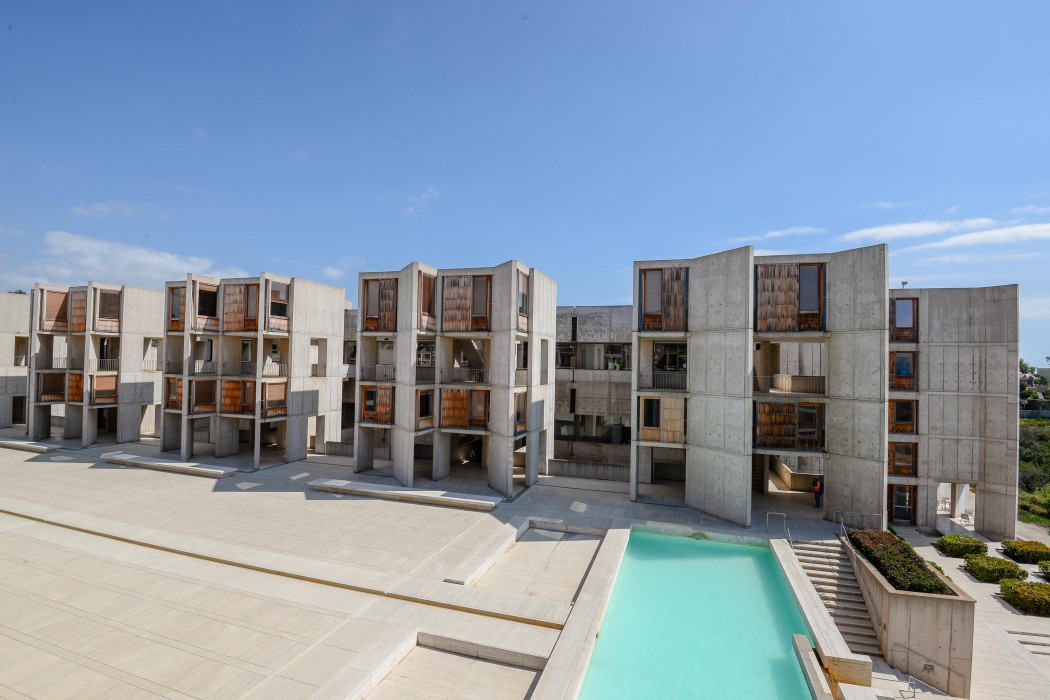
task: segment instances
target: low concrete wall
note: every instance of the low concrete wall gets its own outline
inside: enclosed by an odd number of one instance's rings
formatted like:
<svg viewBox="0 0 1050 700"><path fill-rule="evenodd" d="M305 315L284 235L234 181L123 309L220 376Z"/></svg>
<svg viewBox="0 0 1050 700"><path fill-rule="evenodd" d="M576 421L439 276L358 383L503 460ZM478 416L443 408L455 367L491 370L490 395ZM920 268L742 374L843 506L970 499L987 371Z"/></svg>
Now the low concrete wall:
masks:
<svg viewBox="0 0 1050 700"><path fill-rule="evenodd" d="M331 455L349 456L350 457L354 456L354 447L353 443L339 442L334 442L330 441L325 444L326 454Z"/></svg>
<svg viewBox="0 0 1050 700"><path fill-rule="evenodd" d="M970 698L973 643L975 600L943 575L937 574L957 595L951 596L908 592L895 590L867 559L854 550L847 540L842 538L869 610L884 658L893 666L936 688L956 697Z"/></svg>
<svg viewBox="0 0 1050 700"><path fill-rule="evenodd" d="M630 467L628 466L568 460L550 459L547 465L547 475L618 481L629 482Z"/></svg>
<svg viewBox="0 0 1050 700"><path fill-rule="evenodd" d="M777 475L787 488L793 491L805 491L812 492L812 482L818 475L806 473L801 473L793 471L785 464L779 460L775 460L774 469Z"/></svg>

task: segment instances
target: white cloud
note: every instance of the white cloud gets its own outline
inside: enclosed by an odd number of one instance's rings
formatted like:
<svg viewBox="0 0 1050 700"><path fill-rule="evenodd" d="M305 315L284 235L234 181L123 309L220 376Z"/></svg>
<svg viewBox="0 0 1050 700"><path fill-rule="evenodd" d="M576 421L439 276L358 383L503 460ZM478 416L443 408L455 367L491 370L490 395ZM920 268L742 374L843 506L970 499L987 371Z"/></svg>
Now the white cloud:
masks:
<svg viewBox="0 0 1050 700"><path fill-rule="evenodd" d="M1022 214L1050 214L1050 206L1025 205L1027 206L1017 207L1011 210L1011 213Z"/></svg>
<svg viewBox="0 0 1050 700"><path fill-rule="evenodd" d="M1050 240L1050 223L1013 226L953 236L941 241L933 242L907 248L905 250L933 249L963 247L975 245L1004 244L1041 240Z"/></svg>
<svg viewBox="0 0 1050 700"><path fill-rule="evenodd" d="M884 201L880 200L867 205L871 207L883 209L893 209L902 207L907 205L907 202L900 202Z"/></svg>
<svg viewBox="0 0 1050 700"><path fill-rule="evenodd" d="M341 279L349 272L363 269L366 263L364 259L356 256L342 257L335 266L327 266L321 271L326 278L333 280Z"/></svg>
<svg viewBox="0 0 1050 700"><path fill-rule="evenodd" d="M431 185L427 185L419 195L413 196L407 198L408 204L402 209L402 213L407 216L412 216L419 210L428 206L430 202L440 197L440 192Z"/></svg>
<svg viewBox="0 0 1050 700"><path fill-rule="evenodd" d="M1041 257L1041 252L1019 252L1015 253L995 254L951 254L937 255L921 259L919 262L925 264L934 264L957 265L979 262L981 263L1026 260Z"/></svg>
<svg viewBox="0 0 1050 700"><path fill-rule="evenodd" d="M785 255L790 253L784 250L764 249L760 248L756 248L753 254L756 256L768 256Z"/></svg>
<svg viewBox="0 0 1050 700"><path fill-rule="evenodd" d="M116 201L99 202L89 205L79 205L72 207L71 214L79 216L90 217L116 215L127 216L131 216L139 213L136 209L122 202Z"/></svg>
<svg viewBox="0 0 1050 700"><path fill-rule="evenodd" d="M957 204L949 207L945 209L942 213L948 214L955 213L960 207L961 206Z"/></svg>
<svg viewBox="0 0 1050 700"><path fill-rule="evenodd" d="M743 242L767 240L797 235L805 235L825 233L826 229L815 227L789 227L783 229L773 230L761 235L742 237L731 239L735 242Z"/></svg>
<svg viewBox="0 0 1050 700"><path fill-rule="evenodd" d="M1020 304L1020 318L1025 319L1050 320L1050 297L1029 297L1021 295Z"/></svg>
<svg viewBox="0 0 1050 700"><path fill-rule="evenodd" d="M89 281L159 288L167 281L185 278L186 273L193 272L219 277L246 277L249 273L238 267L219 267L209 258L176 254L127 243L97 239L60 231L51 231L44 236L44 246L39 255L14 269L6 269L0 273L0 288L28 288L37 282L71 285L83 284Z"/></svg>
<svg viewBox="0 0 1050 700"><path fill-rule="evenodd" d="M985 228L996 224L995 220L988 218L975 218L966 220L946 221L940 221L934 220L886 225L857 230L841 236L841 240L852 241L871 240L882 241L914 237L920 237L972 229Z"/></svg>

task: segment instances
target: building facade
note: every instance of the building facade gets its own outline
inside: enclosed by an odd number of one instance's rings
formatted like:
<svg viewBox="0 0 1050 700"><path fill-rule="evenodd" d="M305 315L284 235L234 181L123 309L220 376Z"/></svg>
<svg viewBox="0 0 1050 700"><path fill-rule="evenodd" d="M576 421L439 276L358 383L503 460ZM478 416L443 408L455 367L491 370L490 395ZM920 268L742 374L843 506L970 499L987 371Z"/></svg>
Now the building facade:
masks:
<svg viewBox="0 0 1050 700"><path fill-rule="evenodd" d="M353 443L357 470L373 469L376 457L389 457L399 483L412 486L417 468L436 481L449 475L452 464L473 464L484 473L490 487L505 496L515 492L515 467L525 486L534 483L553 451L556 284L534 268L511 261L495 267L439 270L414 262L398 272L362 273L359 277L356 358L356 414Z"/></svg>
<svg viewBox="0 0 1050 700"><path fill-rule="evenodd" d="M213 454L220 457L251 451L255 468L260 466L264 449L278 453L286 462L304 459L311 448L323 453L330 443L339 442L345 305L343 289L300 279L265 273L253 278L220 279L190 273L184 281L166 283L163 311L165 329L162 450L179 452L181 460L188 460L195 454Z"/></svg>
<svg viewBox="0 0 1050 700"><path fill-rule="evenodd" d="M100 441L129 442L157 433L161 381L159 358L162 339L162 294L155 290L90 282L86 286L70 287L40 284L34 286L31 303L29 356L30 360L28 432L33 440L49 439L61 424L61 438L77 440L85 447Z"/></svg>
<svg viewBox="0 0 1050 700"><path fill-rule="evenodd" d="M0 293L0 428L6 428L26 423L28 411L28 380L31 296L27 294L17 293Z"/></svg>

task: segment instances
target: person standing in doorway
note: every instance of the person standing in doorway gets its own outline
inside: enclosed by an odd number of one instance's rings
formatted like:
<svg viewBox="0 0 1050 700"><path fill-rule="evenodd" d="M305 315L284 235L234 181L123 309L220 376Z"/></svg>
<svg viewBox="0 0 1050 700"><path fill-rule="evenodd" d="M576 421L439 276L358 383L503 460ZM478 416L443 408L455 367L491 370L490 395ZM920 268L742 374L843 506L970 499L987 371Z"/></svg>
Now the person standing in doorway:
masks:
<svg viewBox="0 0 1050 700"><path fill-rule="evenodd" d="M822 479L818 477L813 482L813 490L815 501L815 508L821 508L822 497L824 490L824 484Z"/></svg>

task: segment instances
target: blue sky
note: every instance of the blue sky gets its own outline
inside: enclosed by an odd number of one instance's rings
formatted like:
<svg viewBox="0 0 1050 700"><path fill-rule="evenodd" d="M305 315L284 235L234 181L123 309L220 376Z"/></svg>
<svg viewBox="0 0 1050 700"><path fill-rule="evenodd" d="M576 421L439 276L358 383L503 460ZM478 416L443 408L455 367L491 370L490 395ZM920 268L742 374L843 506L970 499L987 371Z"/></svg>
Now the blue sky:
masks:
<svg viewBox="0 0 1050 700"><path fill-rule="evenodd" d="M0 4L0 290L29 286L36 280L70 283L96 280L154 285L192 270L222 275L265 270L352 286L360 269L398 269L415 258L437 267L487 265L518 257L557 279L561 304L629 303L633 259L691 257L752 242L761 251L818 252L878 242L891 243L891 277L917 287L1022 284L1022 355L1034 362L1050 353L1050 290L1045 282L1050 232L1050 2L565 2L8 2Z"/></svg>

